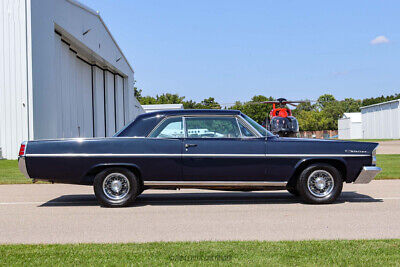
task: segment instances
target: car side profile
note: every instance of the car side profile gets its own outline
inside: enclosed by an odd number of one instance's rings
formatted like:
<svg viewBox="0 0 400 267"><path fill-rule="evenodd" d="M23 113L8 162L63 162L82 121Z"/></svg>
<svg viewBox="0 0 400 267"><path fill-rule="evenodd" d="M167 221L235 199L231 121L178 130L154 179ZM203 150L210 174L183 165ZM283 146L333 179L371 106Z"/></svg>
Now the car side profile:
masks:
<svg viewBox="0 0 400 267"><path fill-rule="evenodd" d="M376 164L376 154L377 143L293 138L282 138L272 134L240 111L228 110L175 110L142 114L111 138L102 138L43 140L23 142L19 154L19 167L26 177L30 179L72 184L92 185L97 199L102 206L116 207L129 205L145 190L150 188L167 189L190 188L246 191L265 190L287 190L307 203L321 204L334 202L340 194L344 183L369 183L381 170Z"/></svg>

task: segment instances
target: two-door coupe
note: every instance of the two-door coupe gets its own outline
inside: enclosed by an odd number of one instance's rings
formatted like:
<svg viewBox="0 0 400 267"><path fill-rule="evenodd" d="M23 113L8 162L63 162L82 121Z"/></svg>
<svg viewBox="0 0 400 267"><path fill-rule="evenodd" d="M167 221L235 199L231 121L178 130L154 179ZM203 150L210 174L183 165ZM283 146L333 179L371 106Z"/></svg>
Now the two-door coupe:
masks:
<svg viewBox="0 0 400 267"><path fill-rule="evenodd" d="M249 191L256 190L276 190L287 189L290 193L300 196L306 203L331 203L340 195L343 183L368 183L382 170L377 166L375 153L378 143L288 138L281 138L272 134L240 111L228 110L180 110L154 112L141 115L123 129L110 138L46 140L22 142L19 155L19 167L27 178L61 183L93 185L96 197L103 206L122 206L127 205L146 189L153 188L166 189L189 188Z"/></svg>

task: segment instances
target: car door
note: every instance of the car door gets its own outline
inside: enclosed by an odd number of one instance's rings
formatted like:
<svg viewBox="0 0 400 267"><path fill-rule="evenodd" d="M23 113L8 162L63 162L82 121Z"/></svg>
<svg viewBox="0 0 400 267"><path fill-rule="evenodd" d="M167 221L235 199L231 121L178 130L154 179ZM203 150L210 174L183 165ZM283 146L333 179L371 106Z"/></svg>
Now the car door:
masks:
<svg viewBox="0 0 400 267"><path fill-rule="evenodd" d="M137 144L144 148L143 152L145 155L142 159L146 161L145 170L143 170L144 180L149 181L178 181L182 179L181 157L182 149L182 143L184 135L183 118L179 116L177 117L168 117L162 121L160 123L149 135L145 140L143 144ZM141 139L139 142L143 142Z"/></svg>
<svg viewBox="0 0 400 267"><path fill-rule="evenodd" d="M196 117L184 117L186 135L182 145L182 176L184 181L260 181L265 180L266 166L265 158L266 146L265 138L258 137L251 133L247 136L240 130L237 118L234 116L196 116Z"/></svg>

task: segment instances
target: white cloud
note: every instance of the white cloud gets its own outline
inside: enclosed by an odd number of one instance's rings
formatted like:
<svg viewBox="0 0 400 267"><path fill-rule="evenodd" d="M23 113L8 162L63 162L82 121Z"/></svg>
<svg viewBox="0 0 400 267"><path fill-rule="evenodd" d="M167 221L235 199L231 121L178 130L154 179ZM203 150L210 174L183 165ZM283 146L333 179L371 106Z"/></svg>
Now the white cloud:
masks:
<svg viewBox="0 0 400 267"><path fill-rule="evenodd" d="M385 43L389 43L389 39L386 36L382 35L380 36L375 37L373 40L372 39L370 43L373 45L381 44Z"/></svg>

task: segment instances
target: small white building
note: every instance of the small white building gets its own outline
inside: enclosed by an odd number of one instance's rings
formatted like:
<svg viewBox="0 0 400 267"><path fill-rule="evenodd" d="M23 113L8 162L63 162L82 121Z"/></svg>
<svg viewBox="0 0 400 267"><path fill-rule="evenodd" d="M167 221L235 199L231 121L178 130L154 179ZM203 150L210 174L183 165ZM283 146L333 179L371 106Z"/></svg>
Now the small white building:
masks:
<svg viewBox="0 0 400 267"><path fill-rule="evenodd" d="M112 35L97 12L74 0L0 0L0 146L3 157L11 159L17 157L20 142L24 140L77 137L98 137L111 136L139 114L144 112L134 95L134 72Z"/></svg>
<svg viewBox="0 0 400 267"><path fill-rule="evenodd" d="M341 139L361 139L363 138L362 131L362 118L361 113L357 112L353 113L344 113L343 117L342 118L338 120L338 138Z"/></svg>
<svg viewBox="0 0 400 267"><path fill-rule="evenodd" d="M363 127L362 127L364 139L400 139L400 99L386 102L363 107L361 109Z"/></svg>
<svg viewBox="0 0 400 267"><path fill-rule="evenodd" d="M146 113L158 111L167 110L177 110L184 109L183 104L155 104L153 105L142 105L142 107Z"/></svg>

